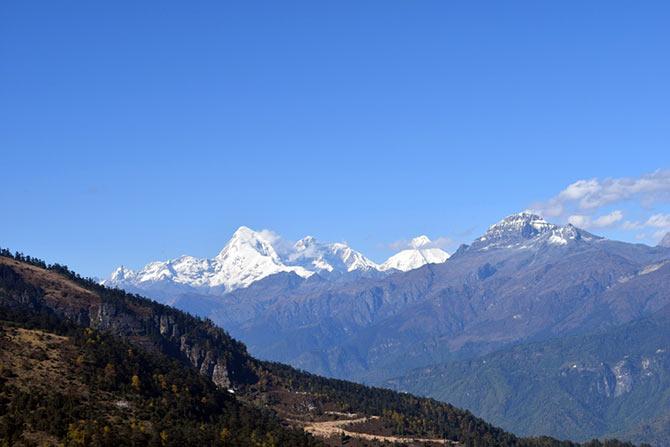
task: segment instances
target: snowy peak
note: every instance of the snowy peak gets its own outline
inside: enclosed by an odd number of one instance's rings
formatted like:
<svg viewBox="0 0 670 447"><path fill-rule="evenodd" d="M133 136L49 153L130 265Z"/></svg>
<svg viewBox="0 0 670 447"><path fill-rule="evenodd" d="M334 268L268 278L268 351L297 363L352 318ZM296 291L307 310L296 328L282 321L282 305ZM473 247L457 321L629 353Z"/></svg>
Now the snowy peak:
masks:
<svg viewBox="0 0 670 447"><path fill-rule="evenodd" d="M428 246L431 242L431 240L426 236L425 235L421 235L412 239L410 243L410 246L415 249L420 249L420 248Z"/></svg>
<svg viewBox="0 0 670 447"><path fill-rule="evenodd" d="M557 228L557 226L549 223L538 215L526 212L522 212L508 216L497 223L489 227L486 233L472 244L471 248L480 250L501 247L508 247L522 243L537 236L551 231Z"/></svg>
<svg viewBox="0 0 670 447"><path fill-rule="evenodd" d="M549 223L538 215L526 212L516 213L503 219L489 228L485 235L489 239L515 237L520 237L529 239L539 234L553 229L557 226Z"/></svg>
<svg viewBox="0 0 670 447"><path fill-rule="evenodd" d="M318 243L315 237L311 236L307 236L302 239L298 241L294 244L294 250L297 252L303 252L317 246Z"/></svg>
<svg viewBox="0 0 670 447"><path fill-rule="evenodd" d="M449 257L448 253L438 248L429 248L432 242L427 236L423 235L412 239L409 245L410 248L403 250L395 255L391 256L389 259L379 266L379 270L384 271L398 270L403 271L413 270L427 264L435 264L445 262Z"/></svg>
<svg viewBox="0 0 670 447"><path fill-rule="evenodd" d="M296 243L293 247L294 251L286 256L286 262L300 265L307 269L311 269L323 274L337 274L357 272L362 274L377 270L378 266L359 252L342 243L335 243L327 244L321 243L311 236L307 236Z"/></svg>
<svg viewBox="0 0 670 447"><path fill-rule="evenodd" d="M268 232L257 232L247 227L239 227L230 240L214 259L201 259L190 256L183 256L172 260L151 262L136 273L123 267L116 269L105 284L122 287L126 286L143 287L162 285L168 289L175 286L186 286L194 288L222 288L227 291L247 286L265 277L282 272L292 272L303 277L308 277L314 273L300 266L288 266L283 263L272 244L272 235Z"/></svg>
<svg viewBox="0 0 670 447"><path fill-rule="evenodd" d="M246 287L259 280L278 273L287 272L306 278L316 273L326 279L376 277L396 271L409 271L425 265L445 262L450 255L438 247L425 235L416 236L407 244L407 248L392 256L380 266L345 243L324 243L309 235L290 245L269 230L257 231L242 225L234 233L226 245L215 257L207 259L184 256L171 260L151 262L139 270L134 271L122 266L116 269L103 284L132 289L150 289L154 293L161 293L165 296L172 296L195 288L200 293L218 294ZM536 214L525 212L509 216L489 227L486 233L470 246L458 251L483 250L502 248L524 248L567 245L577 241L588 241L599 238L571 225L559 226L549 223ZM670 235L663 240L670 246Z"/></svg>
<svg viewBox="0 0 670 447"><path fill-rule="evenodd" d="M125 266L121 266L116 269L111 273L110 280L115 282L120 281L125 281L130 280L136 276L136 273L131 270L124 267Z"/></svg>
<svg viewBox="0 0 670 447"><path fill-rule="evenodd" d="M317 273L325 278L343 278L376 277L395 270L408 271L430 263L443 263L449 256L447 252L433 246L431 241L425 234L412 239L408 248L393 256L381 266L344 243L323 243L312 236L305 236L290 247L271 231L256 231L243 225L237 229L224 247L214 258L206 259L184 256L172 260L151 262L136 272L122 266L116 269L104 284L123 288L144 289L167 296L182 293L186 290L195 289L202 293L219 293L246 287L261 279L282 272L291 272L305 278Z"/></svg>
<svg viewBox="0 0 670 447"><path fill-rule="evenodd" d="M268 232L258 232L243 226L237 229L231 239L223 249L213 260L213 270L207 282L210 287L222 286L229 290L246 287L252 283L268 276L282 272L292 272L302 277L308 277L314 273L299 266L288 266L282 262L273 245L273 236Z"/></svg>
<svg viewBox="0 0 670 447"><path fill-rule="evenodd" d="M378 265L357 251L345 244L339 243L334 243L329 246L330 251L334 257L340 260L346 268L347 272L376 270L378 269Z"/></svg>
<svg viewBox="0 0 670 447"><path fill-rule="evenodd" d="M217 256L216 259L224 258L231 252L238 250L248 250L256 252L262 256L266 256L278 260L279 258L272 244L272 241L268 237L245 226L240 226L234 233L231 239Z"/></svg>
<svg viewBox="0 0 670 447"><path fill-rule="evenodd" d="M216 290L230 291L248 286L255 282L268 276L283 272L292 272L305 279L317 272L326 275L338 275L355 273L359 276L378 273L378 266L359 252L342 243L324 244L318 241L313 236L308 236L295 243L292 248L280 252L277 247L281 246L279 237L269 231L255 231L248 227L242 226L237 229L223 249L213 259L201 259L190 256L184 256L172 260L151 262L137 272L121 267L117 268L104 283L111 286L142 288L151 287L154 292L158 286L165 294L184 291L184 287L200 289L204 292Z"/></svg>
<svg viewBox="0 0 670 447"><path fill-rule="evenodd" d="M596 237L579 229L571 224L560 227L556 227L551 230L546 238L547 243L554 245L566 245L571 242L584 239L585 240L590 240Z"/></svg>
<svg viewBox="0 0 670 447"><path fill-rule="evenodd" d="M526 212L522 212L510 216L491 226L483 236L475 240L468 250L486 250L496 248L527 248L547 245L558 246L567 245L572 242L579 241L589 241L602 238L593 235L570 224L563 226L556 225L548 222L538 215Z"/></svg>

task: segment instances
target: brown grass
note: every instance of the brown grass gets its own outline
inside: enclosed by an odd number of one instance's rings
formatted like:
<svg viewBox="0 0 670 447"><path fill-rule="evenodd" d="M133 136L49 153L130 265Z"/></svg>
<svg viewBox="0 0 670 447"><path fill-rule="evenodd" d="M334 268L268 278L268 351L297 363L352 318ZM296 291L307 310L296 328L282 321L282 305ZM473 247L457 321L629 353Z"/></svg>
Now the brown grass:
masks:
<svg viewBox="0 0 670 447"><path fill-rule="evenodd" d="M8 383L16 386L21 389L47 388L51 391L71 392L75 390L78 394L82 388L81 382L76 381L74 372L70 368L70 359L76 357L76 347L71 344L68 338L41 331L5 326L0 341L0 363L3 375L8 379Z"/></svg>
<svg viewBox="0 0 670 447"><path fill-rule="evenodd" d="M88 306L93 303L97 304L100 303L100 298L94 293L86 289L57 273L9 258L0 256L0 264L4 264L10 267L24 278L28 282L40 288L44 291L46 300L59 302L66 299L75 306Z"/></svg>

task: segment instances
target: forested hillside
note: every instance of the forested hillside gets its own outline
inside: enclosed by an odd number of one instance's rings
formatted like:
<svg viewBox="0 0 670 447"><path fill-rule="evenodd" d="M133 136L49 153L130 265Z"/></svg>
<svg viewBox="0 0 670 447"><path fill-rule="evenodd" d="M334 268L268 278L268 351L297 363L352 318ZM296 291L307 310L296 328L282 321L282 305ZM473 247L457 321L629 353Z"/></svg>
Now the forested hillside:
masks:
<svg viewBox="0 0 670 447"><path fill-rule="evenodd" d="M446 363L416 370L411 373L386 382L392 388L449 400L515 432L527 434L545 433L560 437L584 439L609 433L618 433L631 439L644 440L663 446L659 441L670 427L667 416L670 405L670 306L666 306L652 316L591 334L520 345L472 360Z"/></svg>

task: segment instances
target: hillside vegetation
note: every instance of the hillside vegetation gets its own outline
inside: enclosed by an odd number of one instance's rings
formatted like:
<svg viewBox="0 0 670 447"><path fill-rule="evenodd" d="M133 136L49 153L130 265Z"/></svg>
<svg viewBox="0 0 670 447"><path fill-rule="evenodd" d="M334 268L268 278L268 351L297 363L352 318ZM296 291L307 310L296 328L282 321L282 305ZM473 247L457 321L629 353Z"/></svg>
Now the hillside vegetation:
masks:
<svg viewBox="0 0 670 447"><path fill-rule="evenodd" d="M662 445L663 433L670 429L667 416L670 402L670 305L652 316L591 334L520 345L472 360L447 363L417 370L386 383L391 387L450 401L507 428L523 434L546 433L556 436L583 439L608 433Z"/></svg>

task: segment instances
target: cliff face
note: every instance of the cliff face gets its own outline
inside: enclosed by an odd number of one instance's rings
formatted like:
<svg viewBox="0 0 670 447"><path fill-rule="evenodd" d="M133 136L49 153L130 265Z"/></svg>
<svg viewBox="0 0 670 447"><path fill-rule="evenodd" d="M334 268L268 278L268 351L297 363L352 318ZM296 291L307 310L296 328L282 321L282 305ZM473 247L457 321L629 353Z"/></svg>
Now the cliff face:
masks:
<svg viewBox="0 0 670 447"><path fill-rule="evenodd" d="M221 329L157 303L148 304L120 292L112 299L111 295L116 291L100 288L100 293L85 288L76 282L56 273L0 256L0 267L5 275L15 275L14 281L18 284L22 282L33 286L20 293L8 293L0 288L0 299L5 306L38 310L54 313L77 325L102 330L128 340L146 350L176 353L180 357L221 388L232 388L238 383L247 383L255 380L254 361L247 354L244 346L233 340Z"/></svg>

